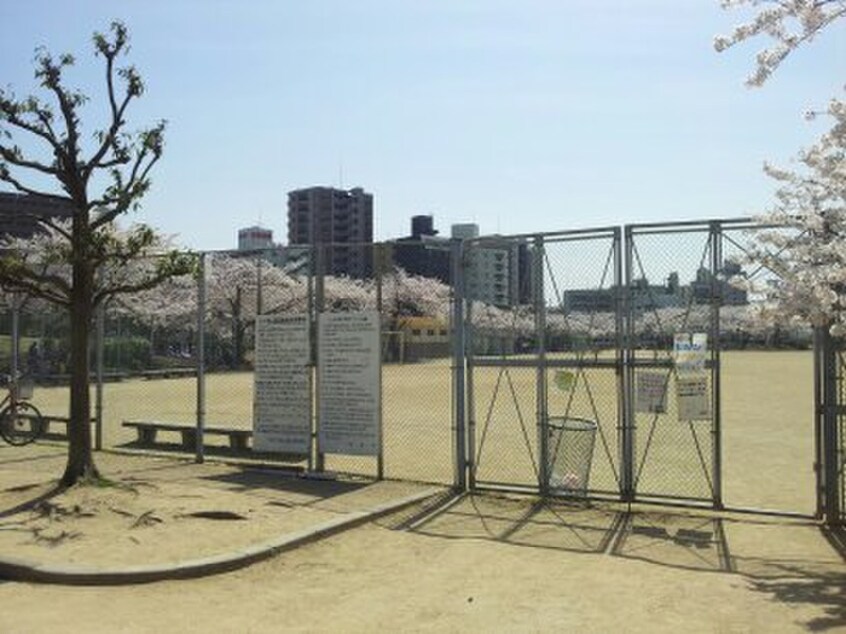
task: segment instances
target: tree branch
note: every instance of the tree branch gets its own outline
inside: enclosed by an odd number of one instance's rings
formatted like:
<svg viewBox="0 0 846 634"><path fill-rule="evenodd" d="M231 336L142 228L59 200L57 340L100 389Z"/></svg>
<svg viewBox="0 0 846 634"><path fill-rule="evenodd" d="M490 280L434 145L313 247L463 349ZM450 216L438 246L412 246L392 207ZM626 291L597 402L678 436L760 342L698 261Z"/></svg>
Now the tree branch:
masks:
<svg viewBox="0 0 846 634"><path fill-rule="evenodd" d="M127 210L132 200L138 197L137 193L143 193L144 185L147 181L148 174L160 157L160 153L154 154L139 177L137 173L141 163L147 154L146 150L142 150L137 157L129 182L122 188L122 192L128 192L130 196L106 197L91 204L92 207L106 206L108 204L115 204L114 208L103 213L90 224L93 230L113 221L119 215ZM133 191L140 187L140 192Z"/></svg>
<svg viewBox="0 0 846 634"><path fill-rule="evenodd" d="M38 273L32 270L24 263L0 259L0 285L8 290L18 292L18 291L27 292L51 302L65 306L69 306L70 286L66 280L54 274Z"/></svg>
<svg viewBox="0 0 846 634"><path fill-rule="evenodd" d="M72 236L70 232L48 217L37 217L36 221L59 234L69 242L72 242Z"/></svg>
<svg viewBox="0 0 846 634"><path fill-rule="evenodd" d="M0 144L0 158L14 166L33 170L51 176L58 176L58 170L54 167L44 165L36 161L25 160L16 149L12 149Z"/></svg>
<svg viewBox="0 0 846 634"><path fill-rule="evenodd" d="M132 283L119 284L111 287L102 289L95 293L93 304L95 307L103 301L120 294L136 293L154 288L163 282L173 277L173 272L166 270L162 270L144 280Z"/></svg>
<svg viewBox="0 0 846 634"><path fill-rule="evenodd" d="M17 190L22 193L40 197L53 198L59 198L55 194L51 194L32 189L25 186L12 176L8 171L3 169L3 165L0 163L0 181L4 181L12 185Z"/></svg>
<svg viewBox="0 0 846 634"><path fill-rule="evenodd" d="M61 150L61 145L54 133L49 121L52 114L49 110L36 107L26 111L34 112L41 122L44 128L38 126L28 122L19 116L19 112L22 108L22 104L4 97L2 92L0 92L0 112L3 116L1 120L13 126L31 133L45 140L50 144L54 151Z"/></svg>

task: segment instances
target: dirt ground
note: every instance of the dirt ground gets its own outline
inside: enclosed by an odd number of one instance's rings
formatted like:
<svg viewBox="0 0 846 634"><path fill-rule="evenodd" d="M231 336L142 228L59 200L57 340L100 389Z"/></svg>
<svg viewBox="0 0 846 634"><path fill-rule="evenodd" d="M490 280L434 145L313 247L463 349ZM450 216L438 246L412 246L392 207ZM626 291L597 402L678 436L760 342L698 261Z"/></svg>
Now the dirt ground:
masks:
<svg viewBox="0 0 846 634"><path fill-rule="evenodd" d="M846 567L841 536L824 533L814 522L673 512L655 507L545 503L534 498L488 495L457 497L444 493L421 505L231 573L199 579L117 587L70 587L0 582L0 632L174 632L389 631L768 632L846 631ZM15 460L0 459L0 552L52 561L114 565L208 555L419 490L419 484L305 481L270 471L243 470L233 466L100 454L103 467L123 486L78 490L46 499L47 505L25 510L20 506L38 496L62 466L60 451L37 448Z"/></svg>

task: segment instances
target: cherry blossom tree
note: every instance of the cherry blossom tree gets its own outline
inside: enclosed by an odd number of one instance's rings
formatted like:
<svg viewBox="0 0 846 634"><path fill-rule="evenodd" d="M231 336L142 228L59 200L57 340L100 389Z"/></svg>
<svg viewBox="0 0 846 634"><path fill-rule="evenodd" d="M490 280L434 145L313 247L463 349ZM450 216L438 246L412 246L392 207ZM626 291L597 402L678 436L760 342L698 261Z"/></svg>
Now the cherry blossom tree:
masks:
<svg viewBox="0 0 846 634"><path fill-rule="evenodd" d="M261 259L261 255L245 256L234 253L214 254L207 265L210 269L207 301L210 315L209 325L213 332L230 344L231 348L230 366L234 368L244 365L247 336L254 327L257 314L284 314L305 313L308 309L308 287L305 279L288 274L280 268Z"/></svg>
<svg viewBox="0 0 846 634"><path fill-rule="evenodd" d="M382 283L382 312L390 322L389 328L393 330L398 319L411 316L425 316L438 318L444 321L448 319L450 304L450 287L434 278L408 274L404 269L397 267L388 275L384 276Z"/></svg>
<svg viewBox="0 0 846 634"><path fill-rule="evenodd" d="M794 231L762 230L757 234L757 243L751 250L752 259L765 265L780 276L781 281L767 290L769 300L779 308L770 314L809 320L815 326L829 325L833 334L846 334L846 317L843 310L846 305L846 150L846 101L834 98L822 111L810 113L809 118L823 117L831 122L831 128L798 156L799 170L785 169L766 164L764 171L778 183L775 206L760 219L763 225L777 225ZM715 49L722 51L742 42L760 37L770 38L771 44L756 55L756 69L746 81L750 86L761 86L793 51L816 38L822 31L846 15L846 0L721 0L724 8L749 7L754 13L750 20L735 28L729 36L715 38Z"/></svg>
<svg viewBox="0 0 846 634"><path fill-rule="evenodd" d="M157 333L169 330L176 330L182 332L192 332L196 322L198 281L194 275L184 275L168 279L154 288L118 297L109 306L109 314L130 319L149 328L150 336L150 350L154 355L156 350Z"/></svg>
<svg viewBox="0 0 846 634"><path fill-rule="evenodd" d="M754 13L747 21L735 27L730 34L717 36L714 41L715 50L721 52L746 41L760 37L767 37L772 43L757 54L755 70L747 79L747 86L762 86L788 56L802 45L812 41L825 29L840 18L846 16L846 0L719 0L724 9L750 8Z"/></svg>

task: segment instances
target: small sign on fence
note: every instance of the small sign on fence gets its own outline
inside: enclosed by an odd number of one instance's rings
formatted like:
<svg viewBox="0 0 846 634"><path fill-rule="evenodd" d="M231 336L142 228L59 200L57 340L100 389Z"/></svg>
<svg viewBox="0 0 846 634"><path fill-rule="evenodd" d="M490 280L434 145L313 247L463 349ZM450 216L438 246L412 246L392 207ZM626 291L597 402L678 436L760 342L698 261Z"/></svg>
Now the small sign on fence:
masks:
<svg viewBox="0 0 846 634"><path fill-rule="evenodd" d="M563 370L557 370L554 375L554 385L560 390L566 392L571 391L575 388L576 382L576 375L574 372Z"/></svg>
<svg viewBox="0 0 846 634"><path fill-rule="evenodd" d="M673 357L675 363L676 371L681 374L704 372L706 359L708 350L706 333L696 333L692 334L684 333L677 333L674 337Z"/></svg>
<svg viewBox="0 0 846 634"><path fill-rule="evenodd" d="M683 422L694 420L711 420L711 412L707 376L703 374L694 376L677 376L676 382L677 390L677 400L678 420Z"/></svg>
<svg viewBox="0 0 846 634"><path fill-rule="evenodd" d="M636 378L636 392L635 411L645 413L653 413L662 414L667 412L667 388L669 381L669 373L649 372L638 372Z"/></svg>

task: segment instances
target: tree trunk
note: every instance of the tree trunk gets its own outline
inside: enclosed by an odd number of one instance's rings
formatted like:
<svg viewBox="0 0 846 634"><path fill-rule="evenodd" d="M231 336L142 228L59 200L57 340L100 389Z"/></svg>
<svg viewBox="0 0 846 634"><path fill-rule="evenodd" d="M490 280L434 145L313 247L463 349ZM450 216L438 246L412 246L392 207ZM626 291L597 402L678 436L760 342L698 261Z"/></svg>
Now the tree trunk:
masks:
<svg viewBox="0 0 846 634"><path fill-rule="evenodd" d="M70 403L69 422L67 427L68 437L68 459L65 472L60 482L65 486L70 486L82 480L98 478L99 474L93 460L90 422L91 414L89 384L89 343L93 312L93 274L88 263L79 257L73 266L73 281L70 316L71 329L70 336L71 345L70 362Z"/></svg>

